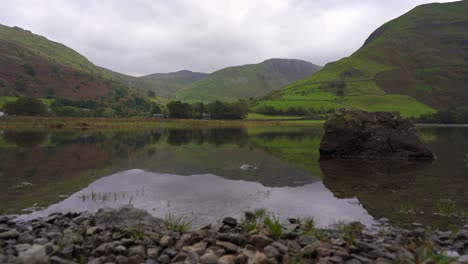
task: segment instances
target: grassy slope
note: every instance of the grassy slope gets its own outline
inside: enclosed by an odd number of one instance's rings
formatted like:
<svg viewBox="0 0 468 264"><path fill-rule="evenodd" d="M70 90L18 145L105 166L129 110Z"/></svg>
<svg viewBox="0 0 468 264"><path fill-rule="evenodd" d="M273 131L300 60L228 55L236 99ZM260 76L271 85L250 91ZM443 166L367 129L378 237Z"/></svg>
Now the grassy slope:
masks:
<svg viewBox="0 0 468 264"><path fill-rule="evenodd" d="M467 91L461 88L467 78L466 51L462 49L468 35L462 28L468 25L468 1L451 3L423 5L384 25L371 35L364 46L351 56L326 65L322 70L307 78L289 85L269 95L256 106L271 105L281 110L291 106L302 106L306 108L322 108L330 109L342 107L355 108L372 111L398 111L407 116L416 116L451 105L463 105ZM330 88L329 83L338 80L346 83L344 96L337 96L336 88ZM453 68L460 69L455 72Z"/></svg>
<svg viewBox="0 0 468 264"><path fill-rule="evenodd" d="M169 73L161 73L138 77L131 76L111 71L103 68L107 73L111 75L113 79L115 79L127 85L141 89L151 90L155 92L156 96L164 98L169 98L173 96L180 90L194 82L204 77L209 74L196 72L186 71L186 70L177 72Z"/></svg>
<svg viewBox="0 0 468 264"><path fill-rule="evenodd" d="M195 82L191 85L175 94L177 99L196 101L210 101L219 100L232 101L240 98L247 99L251 97L260 97L287 84L311 74L319 69L320 67L300 60L291 60L271 59L258 64L252 64L225 68L215 72L202 79Z"/></svg>
<svg viewBox="0 0 468 264"><path fill-rule="evenodd" d="M99 75L109 77L110 76L79 53L64 45L50 40L42 36L31 33L30 31L24 30L18 27L9 27L0 24L0 40L9 42L22 47L45 59L50 60L63 65L69 66L77 70L85 72L94 75Z"/></svg>
<svg viewBox="0 0 468 264"><path fill-rule="evenodd" d="M14 27L12 28L0 25L0 96L21 96L44 97L51 95L74 99L97 100L108 95L111 88L106 73L94 65L83 56L71 49L63 45L49 40L43 37L22 29Z"/></svg>

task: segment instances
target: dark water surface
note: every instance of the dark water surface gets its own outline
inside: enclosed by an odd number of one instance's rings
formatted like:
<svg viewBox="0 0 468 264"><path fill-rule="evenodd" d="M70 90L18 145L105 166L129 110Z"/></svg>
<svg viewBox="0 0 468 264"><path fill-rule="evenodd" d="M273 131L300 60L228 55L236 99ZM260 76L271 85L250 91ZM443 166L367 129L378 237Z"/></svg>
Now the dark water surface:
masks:
<svg viewBox="0 0 468 264"><path fill-rule="evenodd" d="M227 215L240 216L242 211L263 207L283 217L313 216L319 225L324 226L334 221L360 221L369 225L379 218L389 218L394 225L417 222L435 226L465 225L468 213L468 128L420 128L420 133L438 157L433 163L380 160L372 161L346 160L319 160L318 149L322 133L320 128L259 127L255 128L203 129L160 129L132 132L22 132L0 131L0 213L19 214L22 219L46 215L58 211L96 211L99 207L129 205L146 209L156 216L164 216L169 212L186 216L198 224L215 221ZM458 215L448 218L442 214Z"/></svg>

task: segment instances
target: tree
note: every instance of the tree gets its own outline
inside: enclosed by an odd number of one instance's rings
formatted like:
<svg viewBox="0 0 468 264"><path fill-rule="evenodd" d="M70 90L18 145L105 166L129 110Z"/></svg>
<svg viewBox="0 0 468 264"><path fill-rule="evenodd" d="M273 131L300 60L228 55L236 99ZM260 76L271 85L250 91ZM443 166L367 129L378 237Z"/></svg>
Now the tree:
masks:
<svg viewBox="0 0 468 264"><path fill-rule="evenodd" d="M173 118L190 118L191 116L191 108L190 104L186 103L182 103L181 101L170 101L166 106L167 109L170 117Z"/></svg>
<svg viewBox="0 0 468 264"><path fill-rule="evenodd" d="M151 98L155 97L156 95L154 91L150 90L147 91L147 96Z"/></svg>
<svg viewBox="0 0 468 264"><path fill-rule="evenodd" d="M39 100L34 98L25 97L21 97L14 102L9 102L4 105L4 111L9 115L13 115L34 116L43 116L47 115L47 106Z"/></svg>
<svg viewBox="0 0 468 264"><path fill-rule="evenodd" d="M49 99L55 98L55 91L52 87L48 87L45 91L46 97Z"/></svg>

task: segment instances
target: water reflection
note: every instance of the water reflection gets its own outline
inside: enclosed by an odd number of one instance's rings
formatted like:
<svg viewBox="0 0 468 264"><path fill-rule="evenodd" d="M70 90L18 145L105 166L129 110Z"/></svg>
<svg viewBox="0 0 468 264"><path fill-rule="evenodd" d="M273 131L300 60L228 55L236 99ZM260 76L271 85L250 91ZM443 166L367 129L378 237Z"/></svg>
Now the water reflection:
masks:
<svg viewBox="0 0 468 264"><path fill-rule="evenodd" d="M468 129L450 128L423 128L420 132L438 158L431 164L380 161L320 160L318 150L322 133L322 129L290 127L257 127L253 128L229 128L157 129L127 132L117 131L95 132L84 131L64 132L16 132L4 131L0 138L0 213L19 213L35 204L53 210L65 210L69 208L94 209L104 204L87 201L76 204L75 198L84 192L131 192L127 187L136 188L151 186L152 190L146 190L144 200L136 201L136 206L153 209L150 205L168 200L174 200L187 194L189 198L178 201L175 210L181 212L186 209L214 215L216 210L224 214L239 213L242 207L264 206L288 216L311 214L322 221L329 218L368 221L370 216L390 218L394 223L401 221L421 222L433 225L441 223L456 222L436 215L435 203L443 198L450 198L463 210L468 210L467 173ZM269 199L252 198L257 191L270 193ZM239 168L244 164L256 166L256 170L243 170ZM205 206L197 205L201 200L215 209L204 211ZM222 209L227 200L233 201L232 206ZM401 214L403 210L425 213ZM154 214L165 213L161 206ZM64 195L71 196L65 200Z"/></svg>
<svg viewBox="0 0 468 264"><path fill-rule="evenodd" d="M295 217L307 215L313 215L318 225L325 226L333 220L358 221L370 225L374 221L359 204L356 199L337 199L319 182L297 187L269 188L258 183L226 179L209 174L187 176L153 173L141 170L131 170L114 174L100 179L61 202L51 206L45 210L28 215L22 216L22 219L47 215L53 212L66 211L72 208L77 211L96 211L103 206L117 207L130 204L138 208L146 209L155 216L164 217L168 212L185 215L191 219L196 226L216 221L227 215L240 217L243 211L262 207L275 212L284 217Z"/></svg>
<svg viewBox="0 0 468 264"><path fill-rule="evenodd" d="M36 132L26 131L28 132L5 131L3 134L3 138L5 142L10 143L16 144L19 147L34 147L43 144L47 139L48 133L42 132Z"/></svg>

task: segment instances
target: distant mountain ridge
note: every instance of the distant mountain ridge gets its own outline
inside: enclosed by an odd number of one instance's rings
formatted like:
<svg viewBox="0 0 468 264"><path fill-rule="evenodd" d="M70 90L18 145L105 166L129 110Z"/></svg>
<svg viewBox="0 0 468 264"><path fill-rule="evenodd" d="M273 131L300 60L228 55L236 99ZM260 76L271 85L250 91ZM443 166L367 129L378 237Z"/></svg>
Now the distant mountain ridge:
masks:
<svg viewBox="0 0 468 264"><path fill-rule="evenodd" d="M260 97L285 85L309 76L320 69L320 66L305 61L293 59L284 59L274 58L262 62L258 64L251 64L239 66L228 67L214 72L190 85L176 93L175 98L182 100L202 101L225 100L247 99L251 97Z"/></svg>
<svg viewBox="0 0 468 264"><path fill-rule="evenodd" d="M298 107L320 109L353 108L374 111L398 111L408 116L416 116L439 109L464 106L468 105L468 1L428 4L419 6L405 14L381 26L369 36L362 47L350 56L328 64L315 74L304 79L288 85L268 95L255 108L273 107L281 111L288 107Z"/></svg>
<svg viewBox="0 0 468 264"><path fill-rule="evenodd" d="M183 70L175 72L165 73L156 73L139 77L135 77L111 71L112 70L102 68L115 79L127 85L134 87L153 91L159 97L169 98L173 96L180 90L194 82L208 75L207 73L194 72L187 70Z"/></svg>

